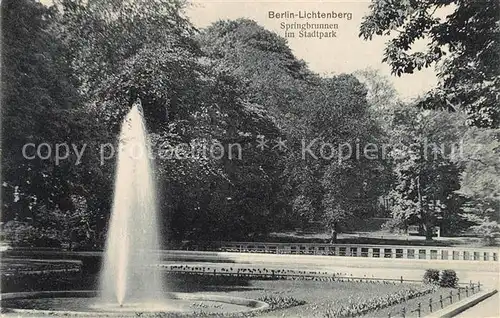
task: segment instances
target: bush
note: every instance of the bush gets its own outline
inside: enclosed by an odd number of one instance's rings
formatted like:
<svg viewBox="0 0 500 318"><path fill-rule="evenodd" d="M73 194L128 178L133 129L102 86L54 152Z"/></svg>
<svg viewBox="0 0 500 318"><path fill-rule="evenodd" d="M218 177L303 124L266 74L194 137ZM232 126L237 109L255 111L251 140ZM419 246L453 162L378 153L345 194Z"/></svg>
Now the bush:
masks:
<svg viewBox="0 0 500 318"><path fill-rule="evenodd" d="M12 221L8 221L4 226L2 230L4 237L12 246L29 247L61 247L61 241L52 232L48 231L44 231L44 229L38 228L28 223L24 222Z"/></svg>
<svg viewBox="0 0 500 318"><path fill-rule="evenodd" d="M406 227L405 221L397 218L392 218L384 223L383 225L382 223L381 229L387 231L391 233L400 233L404 231L407 226Z"/></svg>
<svg viewBox="0 0 500 318"><path fill-rule="evenodd" d="M457 286L458 282L458 278L455 271L453 270L443 270L440 274L439 281L439 285L442 287L448 287L452 288Z"/></svg>
<svg viewBox="0 0 500 318"><path fill-rule="evenodd" d="M474 233L482 238L483 242L487 244L488 245L495 245L496 240L500 235L500 224L499 224L495 221L485 221L481 224L476 226L474 226L471 228L473 232Z"/></svg>
<svg viewBox="0 0 500 318"><path fill-rule="evenodd" d="M440 279L440 274L438 270L434 269L427 269L424 274L423 278L423 282L427 284L438 284Z"/></svg>
<svg viewBox="0 0 500 318"><path fill-rule="evenodd" d="M75 270L71 271L58 272L51 271L33 272L22 272L11 274L2 274L1 279L1 284L2 292L21 292L30 291L53 290L73 289L78 288L78 284L84 282L81 278L80 273Z"/></svg>

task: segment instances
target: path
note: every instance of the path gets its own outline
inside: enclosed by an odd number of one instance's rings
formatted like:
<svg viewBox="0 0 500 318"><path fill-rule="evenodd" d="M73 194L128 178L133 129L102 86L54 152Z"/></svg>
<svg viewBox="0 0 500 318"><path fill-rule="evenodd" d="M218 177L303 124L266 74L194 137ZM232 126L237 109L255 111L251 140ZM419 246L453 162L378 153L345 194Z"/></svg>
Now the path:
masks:
<svg viewBox="0 0 500 318"><path fill-rule="evenodd" d="M456 316L456 318L496 318L500 317L500 293L497 293Z"/></svg>

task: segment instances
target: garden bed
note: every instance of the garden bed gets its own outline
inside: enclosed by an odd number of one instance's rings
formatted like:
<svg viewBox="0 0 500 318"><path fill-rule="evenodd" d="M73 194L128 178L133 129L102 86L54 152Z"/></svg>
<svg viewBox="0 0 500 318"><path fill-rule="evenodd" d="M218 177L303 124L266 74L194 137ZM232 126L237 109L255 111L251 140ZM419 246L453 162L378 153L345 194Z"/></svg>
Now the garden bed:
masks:
<svg viewBox="0 0 500 318"><path fill-rule="evenodd" d="M29 291L52 290L84 289L89 285L88 280L94 280L94 277L89 277L82 275L80 262L70 261L49 261L26 259L3 259L1 266L1 288L2 292L14 292Z"/></svg>
<svg viewBox="0 0 500 318"><path fill-rule="evenodd" d="M73 261L47 261L43 260L21 259L12 259L4 258L0 266L0 270L2 274L11 274L21 272L53 271L64 270L80 270L81 266L79 262Z"/></svg>
<svg viewBox="0 0 500 318"><path fill-rule="evenodd" d="M393 295L397 293L404 293L411 290L416 291L422 291L429 287L417 284L373 282L352 282L343 281L328 282L305 280L252 280L245 286L232 286L223 289L226 295L255 299L264 299L272 297L284 299L284 303L288 299L293 306L281 309L278 306L276 310L263 315L266 317L325 317L326 314L333 309L352 304L359 304L366 301L379 298L382 295ZM220 293L222 290L216 290L210 291L205 289L204 292Z"/></svg>

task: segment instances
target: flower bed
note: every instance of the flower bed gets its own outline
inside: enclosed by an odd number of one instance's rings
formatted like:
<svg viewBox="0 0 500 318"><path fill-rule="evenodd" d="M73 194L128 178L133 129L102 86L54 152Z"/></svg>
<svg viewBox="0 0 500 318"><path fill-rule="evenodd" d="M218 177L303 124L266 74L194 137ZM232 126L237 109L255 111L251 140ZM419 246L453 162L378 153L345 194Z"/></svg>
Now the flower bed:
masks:
<svg viewBox="0 0 500 318"><path fill-rule="evenodd" d="M6 259L2 262L1 285L2 292L38 291L39 290L56 290L68 288L76 288L82 281L80 264L76 262L45 262L33 260L12 260Z"/></svg>
<svg viewBox="0 0 500 318"><path fill-rule="evenodd" d="M255 299L262 299L266 296L271 297L292 298L298 302L286 308L276 306L266 317L325 317L326 313L330 310L358 302L366 301L374 299L379 299L381 295L406 295L408 298L412 296L412 291L423 291L419 288L429 288L431 293L436 286L427 286L419 284L395 283L390 283L378 281L360 282L359 280L341 281L285 280L250 280L246 286L234 286L223 289L225 293L234 296ZM210 293L219 293L222 291L215 289L211 290L207 289L203 292Z"/></svg>
<svg viewBox="0 0 500 318"><path fill-rule="evenodd" d="M269 310L272 310L283 309L302 305L306 303L304 300L299 300L293 297L288 296L282 297L284 296L272 296L267 295L262 297L258 298L258 300L265 302L270 305L269 306Z"/></svg>
<svg viewBox="0 0 500 318"><path fill-rule="evenodd" d="M15 259L2 259L1 270L2 274L17 274L21 272L34 272L43 271L66 270L80 270L80 265L78 262L58 261L46 261Z"/></svg>

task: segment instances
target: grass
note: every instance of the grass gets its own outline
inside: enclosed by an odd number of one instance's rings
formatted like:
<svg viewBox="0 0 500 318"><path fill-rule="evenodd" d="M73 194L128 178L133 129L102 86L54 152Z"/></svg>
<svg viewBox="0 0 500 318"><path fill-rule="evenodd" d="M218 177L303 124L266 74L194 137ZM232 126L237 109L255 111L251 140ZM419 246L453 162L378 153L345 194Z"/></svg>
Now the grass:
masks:
<svg viewBox="0 0 500 318"><path fill-rule="evenodd" d="M421 285L407 284L352 282L324 282L297 280L293 281L287 280L267 281L255 280L249 282L247 286L235 286L225 289L225 294L233 296L254 299L266 297L279 297L292 299L305 302L305 304L291 307L270 312L263 315L265 317L323 317L327 311L333 307L338 307L349 303L362 301L407 290L411 288L417 288ZM221 291L205 291L205 292L217 294Z"/></svg>

